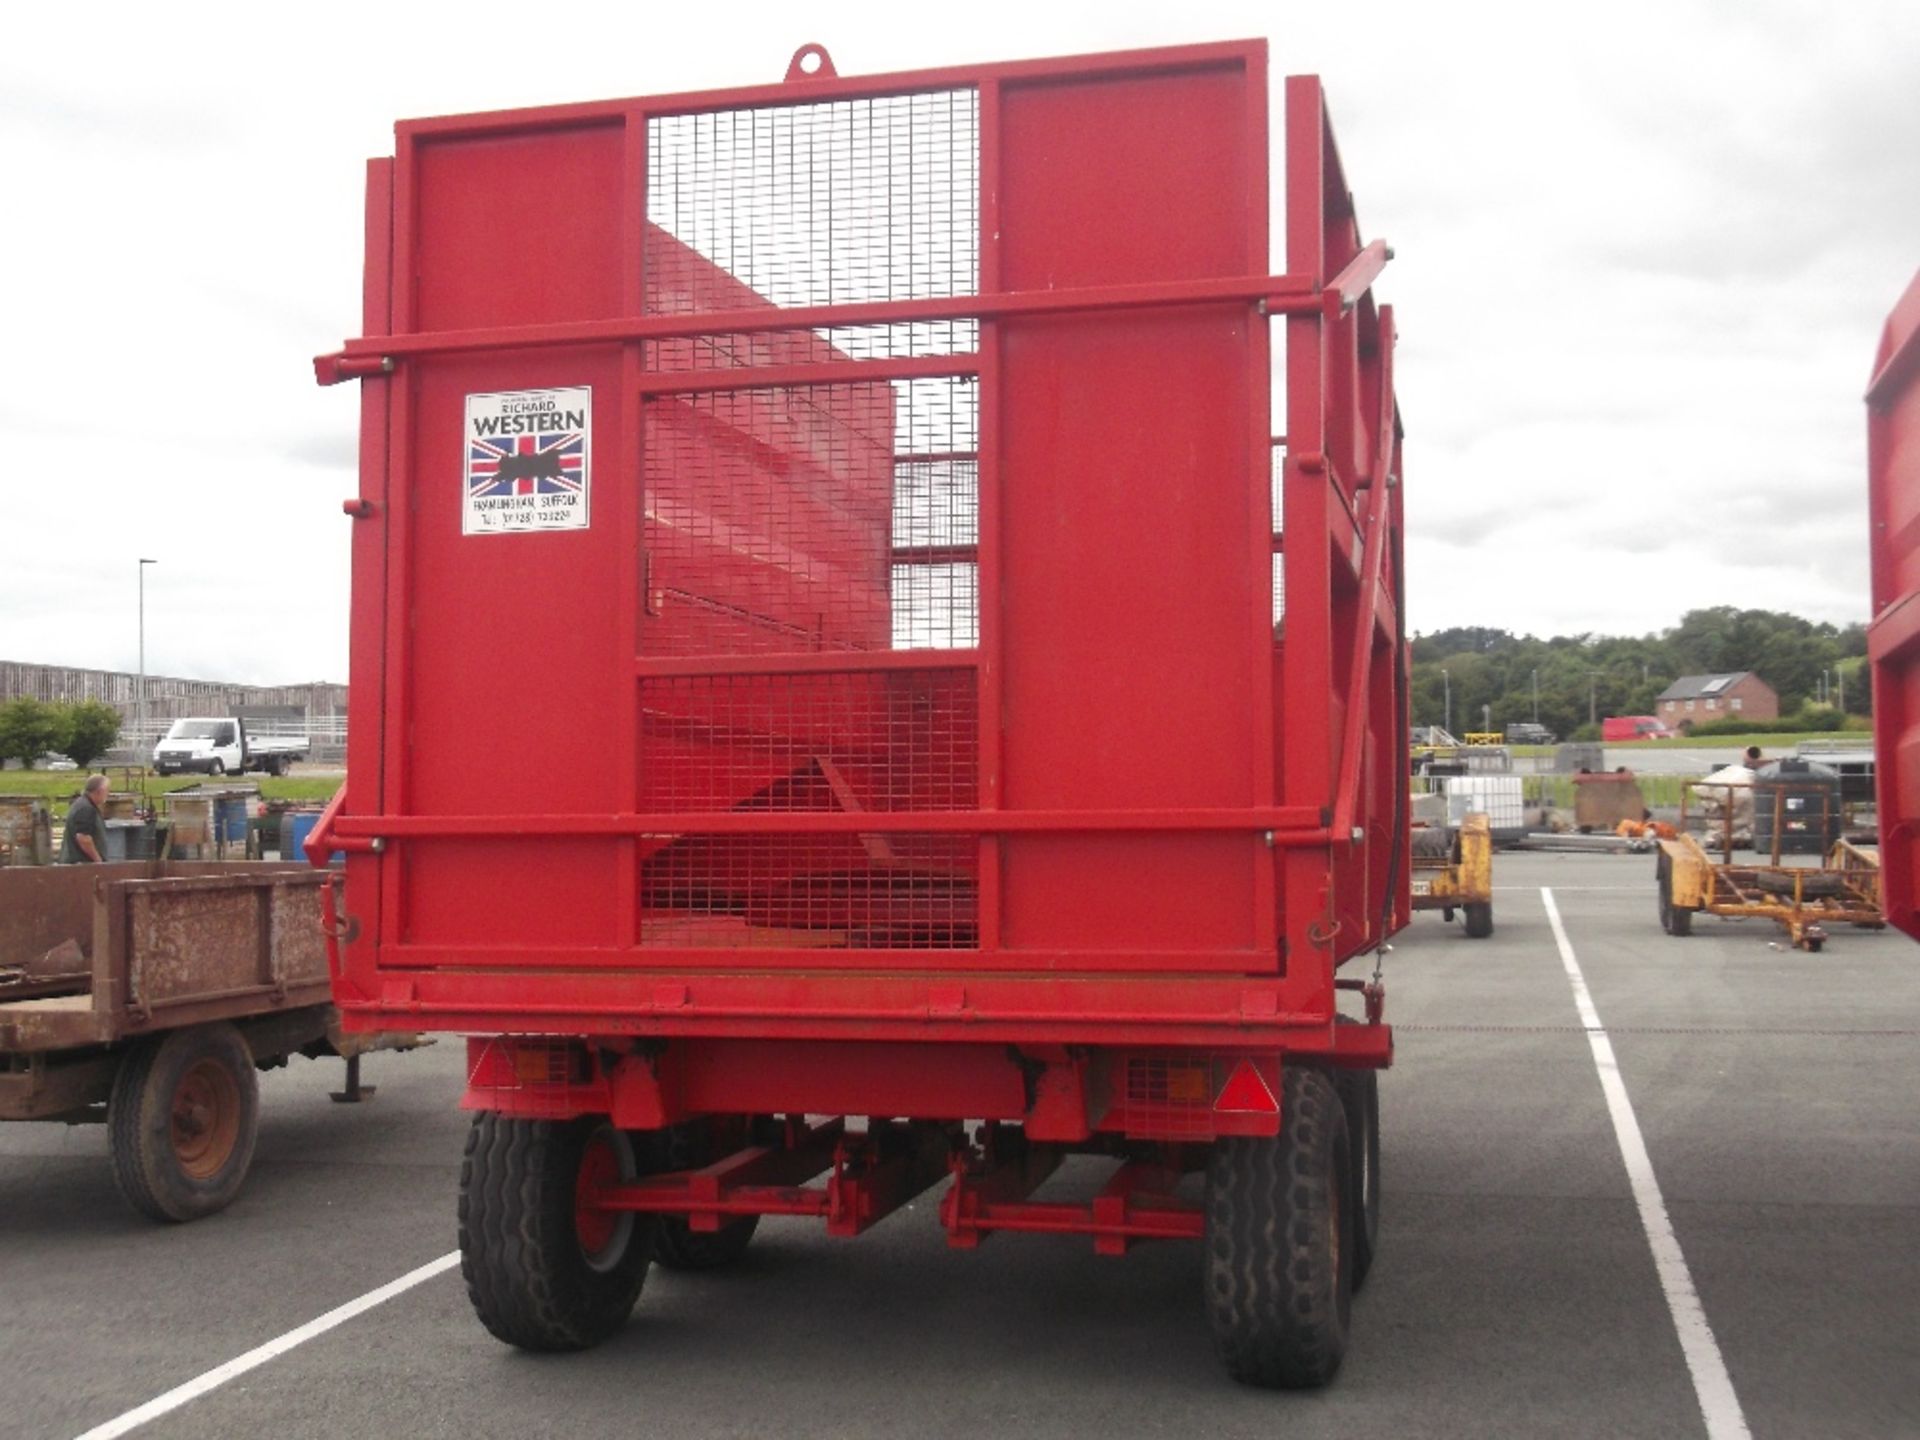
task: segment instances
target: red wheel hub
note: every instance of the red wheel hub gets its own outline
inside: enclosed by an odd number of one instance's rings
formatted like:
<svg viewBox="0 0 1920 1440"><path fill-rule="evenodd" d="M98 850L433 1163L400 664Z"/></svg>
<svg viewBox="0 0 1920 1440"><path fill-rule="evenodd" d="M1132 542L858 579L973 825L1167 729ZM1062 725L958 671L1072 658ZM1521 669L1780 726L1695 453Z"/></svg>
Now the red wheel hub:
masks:
<svg viewBox="0 0 1920 1440"><path fill-rule="evenodd" d="M619 1211L604 1208L597 1203L598 1195L623 1181L621 1159L612 1141L603 1133L591 1137L583 1151L575 1188L575 1218L576 1236L583 1253L590 1262L603 1261L621 1238L622 1222L626 1217Z"/></svg>

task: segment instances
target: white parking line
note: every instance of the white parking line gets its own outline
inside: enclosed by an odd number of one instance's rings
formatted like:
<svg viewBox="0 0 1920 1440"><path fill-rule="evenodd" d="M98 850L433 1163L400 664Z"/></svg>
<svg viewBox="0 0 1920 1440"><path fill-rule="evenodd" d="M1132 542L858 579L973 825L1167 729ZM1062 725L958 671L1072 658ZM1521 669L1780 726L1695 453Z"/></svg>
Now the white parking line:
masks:
<svg viewBox="0 0 1920 1440"><path fill-rule="evenodd" d="M76 1440L112 1440L185 1405L232 1380L459 1264L459 1251L454 1251L395 1279L233 1359L226 1362L145 1403L85 1432Z"/></svg>
<svg viewBox="0 0 1920 1440"><path fill-rule="evenodd" d="M1556 905L1552 887L1541 887L1540 893L1589 1042L1628 1177L1710 1440L1750 1440L1750 1431L1676 1237L1608 1035L1603 1028Z"/></svg>
<svg viewBox="0 0 1920 1440"><path fill-rule="evenodd" d="M1644 884L1637 885L1558 885L1552 888L1560 891L1573 892L1647 892L1651 887ZM1495 891L1531 891L1539 887L1531 885L1496 885L1492 887Z"/></svg>

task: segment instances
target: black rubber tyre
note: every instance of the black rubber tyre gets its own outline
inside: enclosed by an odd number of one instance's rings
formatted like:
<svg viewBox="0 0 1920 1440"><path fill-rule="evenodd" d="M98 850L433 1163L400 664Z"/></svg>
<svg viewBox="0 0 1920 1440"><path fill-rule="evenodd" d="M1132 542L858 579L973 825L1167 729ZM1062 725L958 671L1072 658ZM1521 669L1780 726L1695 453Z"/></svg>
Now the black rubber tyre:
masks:
<svg viewBox="0 0 1920 1440"><path fill-rule="evenodd" d="M677 1217L661 1217L654 1244L654 1259L665 1268L684 1271L712 1270L732 1264L744 1255L757 1229L760 1216L746 1216L716 1232L693 1232L685 1219Z"/></svg>
<svg viewBox="0 0 1920 1440"><path fill-rule="evenodd" d="M230 1204L243 1186L254 1153L258 1122L258 1088L253 1056L243 1037L232 1025L222 1022L181 1029L142 1043L131 1051L116 1071L108 1106L109 1147L116 1182L127 1200L138 1212L157 1220L184 1222L215 1213Z"/></svg>
<svg viewBox="0 0 1920 1440"><path fill-rule="evenodd" d="M1674 905L1672 898L1672 883L1670 862L1663 851L1656 867L1661 928L1672 937L1684 938L1691 935L1694 908Z"/></svg>
<svg viewBox="0 0 1920 1440"><path fill-rule="evenodd" d="M1818 938L1811 938L1804 941L1805 948L1808 953L1820 954L1825 942L1823 937Z"/></svg>
<svg viewBox="0 0 1920 1440"><path fill-rule="evenodd" d="M1377 1252L1380 1224L1380 1114L1377 1070L1346 1070L1336 1071L1336 1081L1346 1113L1350 1160L1348 1192L1354 1207L1351 1241L1353 1290L1357 1293L1363 1285Z"/></svg>
<svg viewBox="0 0 1920 1440"><path fill-rule="evenodd" d="M741 1259L756 1232L760 1216L746 1216L725 1226L717 1232L694 1232L683 1217L661 1216L654 1239L654 1260L666 1269L685 1271L721 1269ZM712 1163L723 1148L732 1149L717 1140L715 1127L725 1122L701 1119L675 1126L655 1136L654 1163L646 1168L669 1171L695 1168ZM738 1143L746 1143L747 1135L741 1130Z"/></svg>
<svg viewBox="0 0 1920 1440"><path fill-rule="evenodd" d="M1310 1388L1326 1384L1338 1370L1348 1342L1352 1289L1351 1213L1346 1191L1351 1168L1345 1109L1332 1082L1320 1071L1299 1068L1283 1070L1280 1134L1273 1138L1223 1138L1214 1143L1206 1175L1206 1302L1216 1350L1231 1375L1241 1382L1272 1388Z"/></svg>
<svg viewBox="0 0 1920 1440"><path fill-rule="evenodd" d="M1475 902L1464 905L1465 933L1468 938L1486 938L1492 934L1494 927L1492 906L1490 902Z"/></svg>
<svg viewBox="0 0 1920 1440"><path fill-rule="evenodd" d="M224 762L216 758L210 763L209 774L213 776L221 776L226 773Z"/></svg>
<svg viewBox="0 0 1920 1440"><path fill-rule="evenodd" d="M633 1144L602 1117L585 1117L567 1122L515 1120L484 1112L474 1117L461 1170L458 1212L462 1272L475 1313L490 1333L507 1344L533 1351L584 1350L610 1337L625 1324L642 1290L653 1250L653 1217L627 1214L603 1221L608 1231L591 1250L575 1200L584 1165L606 1164L628 1179L635 1174Z"/></svg>

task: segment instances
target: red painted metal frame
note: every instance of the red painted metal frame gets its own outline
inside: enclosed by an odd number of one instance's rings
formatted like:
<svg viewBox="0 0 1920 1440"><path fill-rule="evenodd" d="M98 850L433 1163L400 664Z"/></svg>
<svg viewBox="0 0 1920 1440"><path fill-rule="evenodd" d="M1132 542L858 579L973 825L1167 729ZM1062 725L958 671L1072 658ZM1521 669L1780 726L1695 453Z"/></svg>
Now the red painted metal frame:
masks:
<svg viewBox="0 0 1920 1440"><path fill-rule="evenodd" d="M1916 276L1890 315L1883 332L1867 394L1873 619L1868 632L1875 720L1876 779L1883 892L1887 920L1909 935L1920 939L1920 769L1920 276Z"/></svg>
<svg viewBox="0 0 1920 1440"><path fill-rule="evenodd" d="M1002 277L1003 116L1008 86L1236 73L1246 78L1247 251L1266 254L1265 44L1249 42L848 79L837 76L727 91L401 124L395 160L370 163L364 336L315 362L320 380L362 379L361 489L355 514L351 783L314 832L309 854L347 850L348 939L340 939L337 997L349 1026L556 1032L584 1035L1260 1047L1377 1066L1391 1061L1389 1030L1333 1026L1334 968L1379 942L1407 919L1404 825L1406 735L1394 705L1402 627L1397 581L1403 521L1390 311L1375 306L1369 288L1390 256L1382 242L1362 245L1316 79L1286 82L1287 272L1008 290ZM981 711L978 807L969 811L648 813L633 808L639 761L629 745L606 766L618 804L600 813L418 810L411 801L413 698L417 561L411 488L421 368L510 353L530 356L616 352L625 396L919 376L975 376L980 384L978 638L972 649L710 657L642 654L638 566L624 567L615 599L623 659L633 669L616 717L620 734L637 733L639 680L649 677L971 668ZM1283 641L1262 585L1248 614L1248 661L1255 675L1251 787L1267 804L1007 809L1003 796L1004 631L1000 404L1009 324L1077 316L1117 320L1241 306L1247 345L1249 558L1264 575L1275 552L1285 556ZM645 314L647 130L652 117L958 88L979 96L979 293L964 297L666 315ZM657 835L959 833L979 837L978 945L965 951L641 948L635 912L638 847ZM417 209L425 149L463 140L600 133L621 131L622 234L619 312L598 318L434 330L419 325ZM1243 947L1005 948L1000 927L1010 845L1026 836L1240 836L1271 854L1253 864L1254 939ZM615 847L615 943L421 942L406 931L407 847L492 837L598 838ZM646 369L642 343L675 337L965 318L980 322L973 353L669 374ZM1268 317L1288 326L1284 530L1269 498ZM626 554L643 546L638 488L603 484L594 521L615 526ZM609 475L637 475L646 443L643 405L624 403ZM1327 722L1310 707L1283 698L1328 696Z"/></svg>

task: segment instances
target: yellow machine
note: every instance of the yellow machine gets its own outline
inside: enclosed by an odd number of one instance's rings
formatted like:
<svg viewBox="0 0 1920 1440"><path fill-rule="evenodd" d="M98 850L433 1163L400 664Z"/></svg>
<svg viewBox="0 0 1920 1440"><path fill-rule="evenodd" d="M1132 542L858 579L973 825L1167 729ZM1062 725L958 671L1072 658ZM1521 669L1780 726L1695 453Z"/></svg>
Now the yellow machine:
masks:
<svg viewBox="0 0 1920 1440"><path fill-rule="evenodd" d="M1817 864L1782 864L1782 824L1774 823L1769 854L1750 863L1734 864L1736 831L1751 826L1752 802L1747 785L1701 783L1683 793L1678 836L1660 841L1656 873L1662 929L1676 937L1691 935L1694 914L1703 912L1723 917L1772 919L1786 930L1794 946L1817 954L1825 944L1828 923L1880 928L1885 924L1878 850L1835 839ZM1690 816L1687 794L1701 802Z"/></svg>
<svg viewBox="0 0 1920 1440"><path fill-rule="evenodd" d="M1458 827L1416 826L1412 833L1411 885L1413 910L1440 910L1449 922L1456 908L1464 913L1466 935L1472 938L1484 938L1493 932L1492 893L1492 841L1489 817L1484 812L1466 815Z"/></svg>

